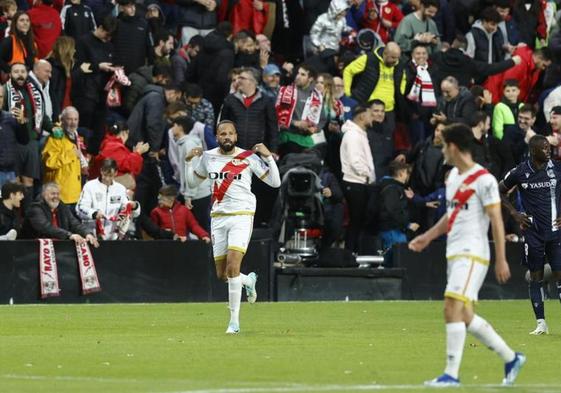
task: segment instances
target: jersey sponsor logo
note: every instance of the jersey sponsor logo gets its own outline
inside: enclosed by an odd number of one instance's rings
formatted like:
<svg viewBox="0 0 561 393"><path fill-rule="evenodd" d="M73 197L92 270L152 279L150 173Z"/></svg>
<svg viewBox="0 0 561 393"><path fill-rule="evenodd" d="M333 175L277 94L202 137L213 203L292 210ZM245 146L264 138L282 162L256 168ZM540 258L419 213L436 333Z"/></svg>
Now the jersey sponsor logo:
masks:
<svg viewBox="0 0 561 393"><path fill-rule="evenodd" d="M522 183L521 186L525 189L529 188L530 189L550 188L551 187L556 185L556 181L557 180L553 179L551 181L547 182L527 183Z"/></svg>
<svg viewBox="0 0 561 393"><path fill-rule="evenodd" d="M249 165L249 162L247 160L243 159L237 159L235 158L231 160L232 165L237 166L245 165Z"/></svg>
<svg viewBox="0 0 561 393"><path fill-rule="evenodd" d="M459 206L459 209L462 210L468 210L469 208L469 203L462 204L462 203L456 200L449 201L447 200L446 202L447 208L451 208L454 209Z"/></svg>
<svg viewBox="0 0 561 393"><path fill-rule="evenodd" d="M227 171L228 172L209 172L208 177L209 175L209 179L214 180L226 180L224 179L233 180L241 180L243 174L239 173L238 174Z"/></svg>

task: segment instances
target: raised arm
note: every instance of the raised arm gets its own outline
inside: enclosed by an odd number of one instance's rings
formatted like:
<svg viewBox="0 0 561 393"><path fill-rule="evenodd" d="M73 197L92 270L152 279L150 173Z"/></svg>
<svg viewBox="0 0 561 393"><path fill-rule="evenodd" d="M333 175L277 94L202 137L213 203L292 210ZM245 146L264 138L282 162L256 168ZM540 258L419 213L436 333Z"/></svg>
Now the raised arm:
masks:
<svg viewBox="0 0 561 393"><path fill-rule="evenodd" d="M264 182L273 188L277 188L281 186L281 181L279 171L273 156L271 152L267 148L264 144L260 143L256 145L251 149L257 153L260 153L264 161L268 164L268 169L264 169L261 167L252 168L253 172Z"/></svg>

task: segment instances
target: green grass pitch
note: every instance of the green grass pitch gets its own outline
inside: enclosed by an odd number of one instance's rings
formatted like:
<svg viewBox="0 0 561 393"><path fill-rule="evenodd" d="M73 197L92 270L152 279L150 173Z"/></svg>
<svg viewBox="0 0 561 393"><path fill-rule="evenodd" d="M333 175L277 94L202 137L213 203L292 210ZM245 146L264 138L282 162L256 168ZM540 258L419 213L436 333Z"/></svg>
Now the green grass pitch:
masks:
<svg viewBox="0 0 561 393"><path fill-rule="evenodd" d="M421 383L440 374L444 364L444 328L442 320L442 302L361 302L271 303L243 304L241 314L241 334L229 337L224 334L229 314L225 304L59 305L24 306L0 306L0 392L86 392L221 393L298 392L429 391ZM551 335L535 337L527 334L535 327L529 301L482 301L477 311L492 323L514 349L525 352L528 360L515 388L497 387L502 378L503 365L497 356L468 336L461 373L463 387L453 391L470 392L561 392L561 307L556 300L545 303Z"/></svg>

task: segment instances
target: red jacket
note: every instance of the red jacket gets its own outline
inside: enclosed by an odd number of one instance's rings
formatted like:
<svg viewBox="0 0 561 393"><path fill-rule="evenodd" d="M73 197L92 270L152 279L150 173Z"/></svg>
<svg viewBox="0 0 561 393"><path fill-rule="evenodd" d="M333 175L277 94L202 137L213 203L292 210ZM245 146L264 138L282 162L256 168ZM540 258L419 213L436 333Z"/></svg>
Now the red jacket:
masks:
<svg viewBox="0 0 561 393"><path fill-rule="evenodd" d="M401 11L393 2L389 1L380 7L375 0L367 0L363 17L361 23L361 28L368 28L373 30L379 34L384 43L387 43L390 37L390 29L396 30L404 16ZM391 22L393 22L391 28L386 28L381 22L380 13L382 18ZM378 17L375 19L370 19L369 14L372 9L376 10Z"/></svg>
<svg viewBox="0 0 561 393"><path fill-rule="evenodd" d="M117 177L129 173L135 177L141 172L143 164L143 158L140 154L130 151L119 137L109 134L103 139L99 154L94 158L94 162L90 172L90 180L99 176L99 169L103 160L107 158L112 158L117 162L118 168Z"/></svg>
<svg viewBox="0 0 561 393"><path fill-rule="evenodd" d="M34 7L28 12L35 40L38 47L38 53L37 58L40 59L46 58L51 51L56 39L60 36L62 29L60 15L53 7L41 4Z"/></svg>
<svg viewBox="0 0 561 393"><path fill-rule="evenodd" d="M489 77L484 84L483 87L490 91L493 96L493 104L498 103L502 97L503 91L503 82L510 79L515 79L519 81L520 93L518 100L520 102L527 102L530 95L539 78L541 70L537 68L533 60L533 52L530 47L526 46L516 48L512 56L519 55L522 59L521 63L501 73Z"/></svg>
<svg viewBox="0 0 561 393"><path fill-rule="evenodd" d="M205 237L209 237L209 234L199 225L191 211L181 203L175 202L171 209L157 207L153 209L150 215L151 220L158 225L161 229L168 230L180 236L188 236L191 232L201 239Z"/></svg>
<svg viewBox="0 0 561 393"><path fill-rule="evenodd" d="M263 0L263 8L260 12L254 8L252 0L238 0L233 7L230 18L233 28L233 34L243 30L248 30L256 34L262 34L267 22L267 17L269 9L269 4Z"/></svg>

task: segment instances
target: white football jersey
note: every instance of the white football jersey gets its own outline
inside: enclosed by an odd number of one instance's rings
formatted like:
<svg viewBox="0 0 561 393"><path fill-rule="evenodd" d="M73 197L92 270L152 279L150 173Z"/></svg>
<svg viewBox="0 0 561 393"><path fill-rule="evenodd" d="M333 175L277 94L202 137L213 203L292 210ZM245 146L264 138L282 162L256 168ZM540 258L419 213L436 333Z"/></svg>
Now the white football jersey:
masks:
<svg viewBox="0 0 561 393"><path fill-rule="evenodd" d="M466 178L485 168L476 163L473 168L460 175L457 168L452 169L446 183L446 198L448 219L447 258L451 258L459 256L466 256L478 258L485 261L489 261L490 255L488 240L489 218L485 211L485 206L501 203L497 180L487 171L469 185L463 184ZM465 203L460 209L456 208L465 201Z"/></svg>
<svg viewBox="0 0 561 393"><path fill-rule="evenodd" d="M267 176L269 169L268 165L257 155L250 151L236 147L232 155L221 154L219 148L212 149L204 152L198 164L193 169L196 177L211 179L212 205L211 216L238 215L253 215L256 207L256 196L251 192L252 174L260 178Z"/></svg>

